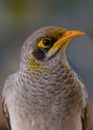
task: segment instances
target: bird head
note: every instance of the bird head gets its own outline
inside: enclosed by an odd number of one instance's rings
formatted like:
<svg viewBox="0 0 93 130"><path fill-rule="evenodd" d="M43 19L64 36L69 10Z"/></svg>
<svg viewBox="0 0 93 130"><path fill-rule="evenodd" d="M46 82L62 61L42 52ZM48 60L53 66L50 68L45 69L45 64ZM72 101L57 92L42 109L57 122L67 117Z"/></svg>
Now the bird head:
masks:
<svg viewBox="0 0 93 130"><path fill-rule="evenodd" d="M47 66L55 64L59 61L64 61L65 54L65 50L70 41L71 40L76 37L79 36L84 35L85 33L80 31L74 30L68 30L58 27L52 26L48 26L50 27L45 27L38 30L31 35L25 42L22 49L21 60L22 64L21 64L23 68L25 65L25 68L34 69L40 68L42 66Z"/></svg>

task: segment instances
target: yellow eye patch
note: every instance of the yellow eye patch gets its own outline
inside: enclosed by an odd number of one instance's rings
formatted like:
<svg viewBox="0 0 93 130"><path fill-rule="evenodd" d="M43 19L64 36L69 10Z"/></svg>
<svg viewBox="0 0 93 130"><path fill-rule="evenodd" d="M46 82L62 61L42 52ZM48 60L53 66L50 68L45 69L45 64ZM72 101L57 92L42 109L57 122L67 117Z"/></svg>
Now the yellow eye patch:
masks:
<svg viewBox="0 0 93 130"><path fill-rule="evenodd" d="M38 47L43 48L47 48L51 47L52 43L52 40L49 38L44 38L38 43Z"/></svg>

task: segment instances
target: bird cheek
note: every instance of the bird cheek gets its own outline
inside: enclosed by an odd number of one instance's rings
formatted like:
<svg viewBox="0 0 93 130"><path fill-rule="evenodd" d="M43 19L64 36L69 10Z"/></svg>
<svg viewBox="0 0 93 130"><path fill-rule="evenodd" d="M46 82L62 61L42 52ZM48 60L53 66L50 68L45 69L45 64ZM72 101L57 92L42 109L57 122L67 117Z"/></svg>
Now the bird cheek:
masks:
<svg viewBox="0 0 93 130"><path fill-rule="evenodd" d="M36 60L33 55L33 52L31 51L29 51L29 58L27 68L30 68L28 69L33 68L38 68L39 66L39 64Z"/></svg>
<svg viewBox="0 0 93 130"><path fill-rule="evenodd" d="M40 66L38 62L33 58L29 59L28 63L27 68L32 69L30 68L34 68L34 69L39 67Z"/></svg>

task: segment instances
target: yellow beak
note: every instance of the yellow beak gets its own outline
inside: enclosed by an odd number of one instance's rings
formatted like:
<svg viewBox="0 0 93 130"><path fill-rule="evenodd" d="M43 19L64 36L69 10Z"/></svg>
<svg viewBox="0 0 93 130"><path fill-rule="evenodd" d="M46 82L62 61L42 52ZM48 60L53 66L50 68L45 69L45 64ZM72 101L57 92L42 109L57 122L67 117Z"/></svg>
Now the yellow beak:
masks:
<svg viewBox="0 0 93 130"><path fill-rule="evenodd" d="M74 38L85 34L84 32L73 30L70 31L66 30L64 35L56 42L55 43L51 49L48 51L50 52L56 49L59 49L67 46L69 41Z"/></svg>

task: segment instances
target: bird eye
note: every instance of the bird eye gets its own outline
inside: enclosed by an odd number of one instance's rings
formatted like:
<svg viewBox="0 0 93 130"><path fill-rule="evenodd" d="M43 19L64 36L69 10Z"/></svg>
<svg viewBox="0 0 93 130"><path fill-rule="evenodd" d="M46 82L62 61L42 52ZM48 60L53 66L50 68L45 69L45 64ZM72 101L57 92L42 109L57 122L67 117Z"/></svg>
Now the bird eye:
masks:
<svg viewBox="0 0 93 130"><path fill-rule="evenodd" d="M52 40L49 38L45 38L43 39L38 43L38 47L43 48L48 48L52 46Z"/></svg>

